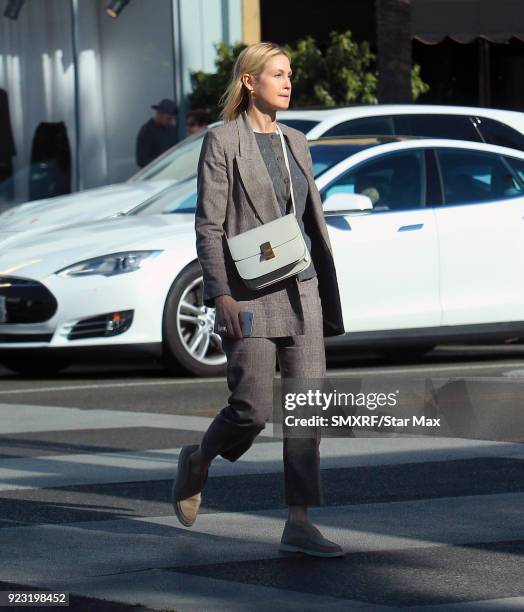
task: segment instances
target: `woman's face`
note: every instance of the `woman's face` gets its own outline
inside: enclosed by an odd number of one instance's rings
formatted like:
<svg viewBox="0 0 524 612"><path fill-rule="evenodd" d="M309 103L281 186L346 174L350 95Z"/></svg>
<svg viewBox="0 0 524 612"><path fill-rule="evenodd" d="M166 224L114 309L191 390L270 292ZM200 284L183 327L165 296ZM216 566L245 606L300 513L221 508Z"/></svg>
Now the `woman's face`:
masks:
<svg viewBox="0 0 524 612"><path fill-rule="evenodd" d="M263 70L258 79L254 79L248 74L243 75L243 81L247 88L253 91L252 99L262 110L285 110L289 107L291 91L291 77L292 73L288 59L285 55L281 54L269 59L266 63Z"/></svg>

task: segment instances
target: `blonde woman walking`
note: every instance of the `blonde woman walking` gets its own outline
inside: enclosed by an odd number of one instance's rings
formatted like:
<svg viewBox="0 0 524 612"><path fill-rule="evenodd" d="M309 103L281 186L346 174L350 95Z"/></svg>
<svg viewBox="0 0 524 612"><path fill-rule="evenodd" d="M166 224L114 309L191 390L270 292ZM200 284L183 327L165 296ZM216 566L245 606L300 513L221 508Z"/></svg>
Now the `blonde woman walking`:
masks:
<svg viewBox="0 0 524 612"><path fill-rule="evenodd" d="M201 495L212 460L219 455L233 462L246 452L271 416L273 405L273 382L277 357L282 379L323 379L326 372L324 337L343 334L344 330L337 279L320 197L313 176L312 163L306 138L301 132L276 122L276 111L287 109L290 101L292 73L288 51L273 43L256 43L243 50L236 61L229 86L223 97L223 125L209 130L204 140L198 166L198 196L195 223L197 252L204 279L204 305L216 308L215 330L220 334L227 362L228 403L214 419L199 445L184 446L181 451L172 493L175 512L182 524L189 527L195 522L201 502ZM290 211L292 185L296 217L311 257L309 268L258 290L249 289L240 276L231 257L226 239L281 217ZM344 555L340 546L324 538L308 517L308 507L322 504L319 447L320 435L305 438L284 437L284 467L285 497L289 512L279 549L324 557ZM251 334L243 336L239 314L243 312L253 313ZM288 162L287 166L279 131L284 137Z"/></svg>

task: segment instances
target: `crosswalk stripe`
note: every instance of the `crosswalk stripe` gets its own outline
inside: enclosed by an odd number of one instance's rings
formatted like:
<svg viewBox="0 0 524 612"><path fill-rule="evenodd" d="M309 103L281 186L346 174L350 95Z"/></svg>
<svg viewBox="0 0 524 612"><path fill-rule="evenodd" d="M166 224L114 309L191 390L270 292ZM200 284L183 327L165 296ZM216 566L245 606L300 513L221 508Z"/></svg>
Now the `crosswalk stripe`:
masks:
<svg viewBox="0 0 524 612"><path fill-rule="evenodd" d="M104 453L68 454L3 459L0 463L0 491L102 483L133 482L173 478L180 448L168 448ZM332 469L348 467L395 464L481 457L501 457L524 458L524 449L521 444L445 438L417 438L407 437L385 438L363 438L324 438L321 442L321 464L323 469ZM254 445L239 461L232 463L219 457L211 466L211 475L218 476L277 473L282 471L282 441Z"/></svg>
<svg viewBox="0 0 524 612"><path fill-rule="evenodd" d="M197 431L205 431L211 422L211 418L205 417L145 412L133 412L118 410L94 409L85 410L77 408L11 404L0 404L0 435L19 433L91 429L102 429L118 427L138 427L142 426ZM269 430L261 432L261 436L272 436L272 432Z"/></svg>

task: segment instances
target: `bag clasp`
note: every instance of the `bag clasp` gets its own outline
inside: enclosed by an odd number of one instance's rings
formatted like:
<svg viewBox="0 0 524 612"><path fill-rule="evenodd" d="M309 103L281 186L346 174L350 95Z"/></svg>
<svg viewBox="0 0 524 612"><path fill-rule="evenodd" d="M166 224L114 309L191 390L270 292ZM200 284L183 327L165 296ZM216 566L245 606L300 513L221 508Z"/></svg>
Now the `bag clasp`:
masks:
<svg viewBox="0 0 524 612"><path fill-rule="evenodd" d="M270 242L268 241L260 245L262 254L264 259L267 260L271 259L275 257L275 254L272 247Z"/></svg>

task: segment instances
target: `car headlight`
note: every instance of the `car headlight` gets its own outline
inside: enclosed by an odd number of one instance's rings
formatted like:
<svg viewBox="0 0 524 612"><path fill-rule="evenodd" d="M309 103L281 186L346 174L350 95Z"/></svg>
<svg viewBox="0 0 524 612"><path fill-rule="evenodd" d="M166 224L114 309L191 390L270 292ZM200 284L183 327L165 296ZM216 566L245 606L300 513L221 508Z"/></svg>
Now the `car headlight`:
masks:
<svg viewBox="0 0 524 612"><path fill-rule="evenodd" d="M92 275L110 276L132 272L138 270L145 261L155 257L163 251L158 250L152 251L135 251L115 253L82 261L68 266L56 272L57 275L64 277L78 277Z"/></svg>

